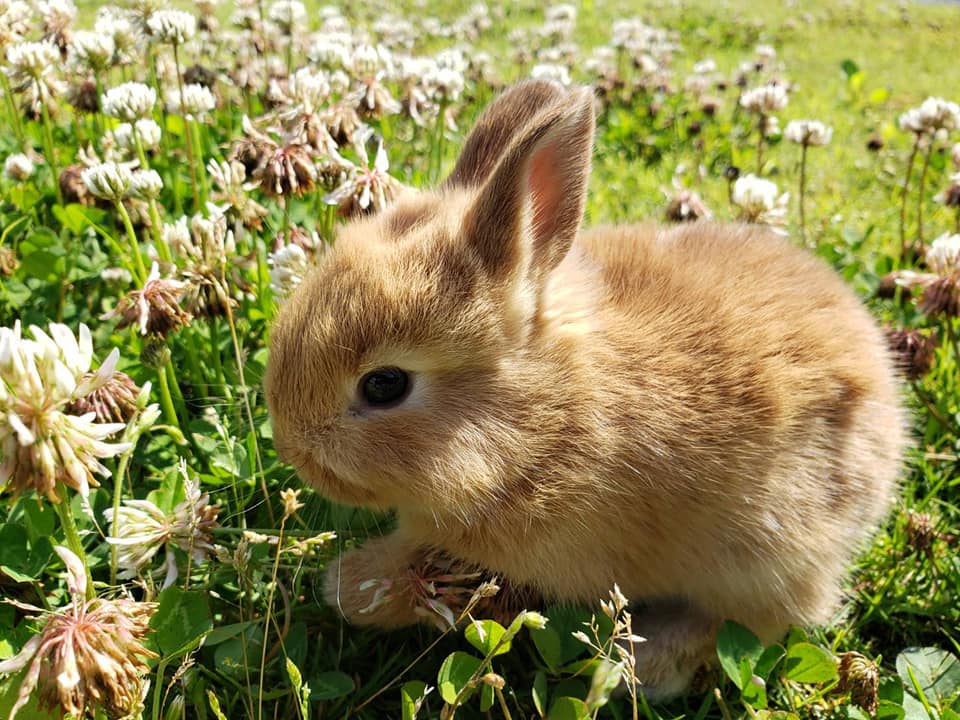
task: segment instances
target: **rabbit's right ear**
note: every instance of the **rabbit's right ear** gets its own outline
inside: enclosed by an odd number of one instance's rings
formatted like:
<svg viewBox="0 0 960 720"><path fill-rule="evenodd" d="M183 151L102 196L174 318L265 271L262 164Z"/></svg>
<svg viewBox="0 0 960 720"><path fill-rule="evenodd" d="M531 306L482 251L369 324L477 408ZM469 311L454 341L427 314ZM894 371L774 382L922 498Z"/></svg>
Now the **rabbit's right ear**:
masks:
<svg viewBox="0 0 960 720"><path fill-rule="evenodd" d="M529 80L517 84L504 92L487 106L469 135L453 171L440 187L445 188L460 188L477 187L485 181L519 132L524 129L531 120L553 104L569 96L568 92L558 83L540 80Z"/></svg>

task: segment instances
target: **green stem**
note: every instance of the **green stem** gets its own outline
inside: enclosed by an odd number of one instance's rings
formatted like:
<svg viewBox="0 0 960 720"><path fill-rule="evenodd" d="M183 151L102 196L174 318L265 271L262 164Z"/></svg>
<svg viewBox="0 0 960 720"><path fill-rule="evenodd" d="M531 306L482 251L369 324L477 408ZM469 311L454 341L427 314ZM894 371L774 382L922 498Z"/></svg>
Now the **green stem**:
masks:
<svg viewBox="0 0 960 720"><path fill-rule="evenodd" d="M157 367L158 382L160 390L161 407L168 423L179 428L181 427L173 401L167 377L166 366Z"/></svg>
<svg viewBox="0 0 960 720"><path fill-rule="evenodd" d="M58 205L63 205L63 200L59 182L59 167L56 159L52 126L49 113L46 102L45 91L41 83L37 80L37 87L40 99L44 131L44 137L45 151L52 173L52 182L57 200Z"/></svg>
<svg viewBox="0 0 960 720"><path fill-rule="evenodd" d="M184 93L182 75L180 67L178 45L177 43L172 43L180 101L180 113L184 119L186 148L190 173L194 206L194 212L199 212L201 208L195 164L193 148L192 133L190 127L190 122L186 118L185 98Z"/></svg>
<svg viewBox="0 0 960 720"><path fill-rule="evenodd" d="M243 359L233 314L232 309L227 302L227 318L236 359L240 388L243 398L245 411L250 430L250 436L253 440L253 447L261 488L271 524L276 522L273 514L272 505L269 501L269 494L257 436L252 407L249 396L249 390L245 378Z"/></svg>
<svg viewBox="0 0 960 720"><path fill-rule="evenodd" d="M112 510L112 517L114 525L116 524L121 502L124 476L138 438L128 438L126 431L123 440L131 442L131 448L121 455L114 478L114 484ZM114 587L117 583L117 575L119 556L119 547L112 543L111 548L110 573L110 584ZM127 426L128 430L135 425L136 417Z"/></svg>
<svg viewBox="0 0 960 720"><path fill-rule="evenodd" d="M924 156L924 160L918 184L917 215L917 253L922 255L924 246L923 231L923 211L925 184L926 177L929 167L931 157L935 144L935 138L931 135L929 145Z"/></svg>
<svg viewBox="0 0 960 720"><path fill-rule="evenodd" d="M805 219L805 196L806 174L806 164L808 147L805 142L802 146L801 156L799 188L799 206L801 233L802 240L805 246L807 242Z"/></svg>
<svg viewBox="0 0 960 720"><path fill-rule="evenodd" d="M900 258L901 263L905 263L908 255L908 250L906 236L906 220L907 204L909 185L913 169L921 138L921 134L915 134L915 141L908 160L902 193L900 215L900 243L901 245Z"/></svg>
<svg viewBox="0 0 960 720"><path fill-rule="evenodd" d="M121 200L116 200L115 205L117 210L120 215L125 228L130 245L130 249L133 256L136 270L138 283L142 285L146 283L148 274L145 268L141 254L138 240L129 215Z"/></svg>
<svg viewBox="0 0 960 720"><path fill-rule="evenodd" d="M763 159L764 132L766 124L766 116L761 113L758 125L757 159L757 175L760 176L762 171Z"/></svg>
<svg viewBox="0 0 960 720"><path fill-rule="evenodd" d="M87 586L86 595L87 599L93 599L95 595L92 578L86 556L75 521L66 486L61 485L60 491L61 497L60 502L54 504L60 518L68 548L74 553L84 566L87 580Z"/></svg>
<svg viewBox="0 0 960 720"><path fill-rule="evenodd" d="M0 73L0 82L2 82L2 90L6 101L8 112L11 118L14 129L20 148L25 150L25 138L23 128L18 110L13 95L9 80L5 73Z"/></svg>
<svg viewBox="0 0 960 720"><path fill-rule="evenodd" d="M195 141L196 145L194 157L199 159L197 172L199 177L201 200L202 203L206 203L209 193L209 183L205 166L202 161L204 156L203 128L200 122L195 119L191 121L187 121L187 128L192 141Z"/></svg>

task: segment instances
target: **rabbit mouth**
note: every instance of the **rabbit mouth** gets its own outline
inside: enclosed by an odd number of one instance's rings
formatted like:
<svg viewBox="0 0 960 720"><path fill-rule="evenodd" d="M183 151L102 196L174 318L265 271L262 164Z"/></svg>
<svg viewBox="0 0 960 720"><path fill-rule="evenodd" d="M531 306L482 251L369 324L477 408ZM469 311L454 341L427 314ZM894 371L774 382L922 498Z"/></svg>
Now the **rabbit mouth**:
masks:
<svg viewBox="0 0 960 720"><path fill-rule="evenodd" d="M362 486L344 479L327 465L319 463L306 452L292 462L301 480L314 488L324 496L343 504L373 507L379 507L374 494L368 489Z"/></svg>

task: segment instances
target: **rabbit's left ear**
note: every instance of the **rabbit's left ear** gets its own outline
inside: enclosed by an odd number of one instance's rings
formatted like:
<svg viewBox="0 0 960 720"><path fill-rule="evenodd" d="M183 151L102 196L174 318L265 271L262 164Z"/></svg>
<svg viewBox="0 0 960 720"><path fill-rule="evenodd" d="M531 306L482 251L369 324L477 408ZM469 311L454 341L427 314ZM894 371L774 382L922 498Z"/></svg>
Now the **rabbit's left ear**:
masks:
<svg viewBox="0 0 960 720"><path fill-rule="evenodd" d="M491 276L504 278L521 271L539 286L567 253L578 231L584 209L594 130L593 94L589 87L569 92L568 98L535 116L517 136L482 187L464 219L463 232Z"/></svg>

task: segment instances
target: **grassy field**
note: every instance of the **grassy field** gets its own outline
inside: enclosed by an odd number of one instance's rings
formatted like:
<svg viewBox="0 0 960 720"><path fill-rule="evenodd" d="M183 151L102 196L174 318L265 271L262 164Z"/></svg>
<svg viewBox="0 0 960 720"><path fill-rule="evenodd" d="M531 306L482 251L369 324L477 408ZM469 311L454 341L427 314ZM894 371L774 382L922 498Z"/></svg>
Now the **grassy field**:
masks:
<svg viewBox="0 0 960 720"><path fill-rule="evenodd" d="M0 408L0 613L0 717L189 718L682 718L956 720L960 714L960 477L957 472L960 416L960 128L956 35L960 9L951 6L819 1L808 3L691 2L587 3L578 6L402 4L304 8L297 3L177 4L192 20L143 0L121 10L93 4L0 4L3 107L0 114ZM913 441L896 506L851 573L843 606L827 627L797 628L781 643L764 649L745 627L726 625L717 643L720 667L702 675L692 696L661 707L610 692L624 668L610 643L616 620L597 608L539 607L546 619L527 614L387 633L349 627L321 600L322 569L339 553L391 528L391 517L339 506L302 487L291 468L277 459L261 386L271 322L287 294L349 215L379 211L403 186L427 187L444 178L478 112L500 89L532 74L596 86L599 100L587 222L680 221L704 215L770 224L835 267L887 327L903 368ZM790 121L816 119L833 131L828 143L791 143ZM572 636L594 618L598 652ZM775 183L748 203L749 176ZM750 91L764 86L774 99L750 103ZM376 158L381 140L390 171Z"/></svg>

